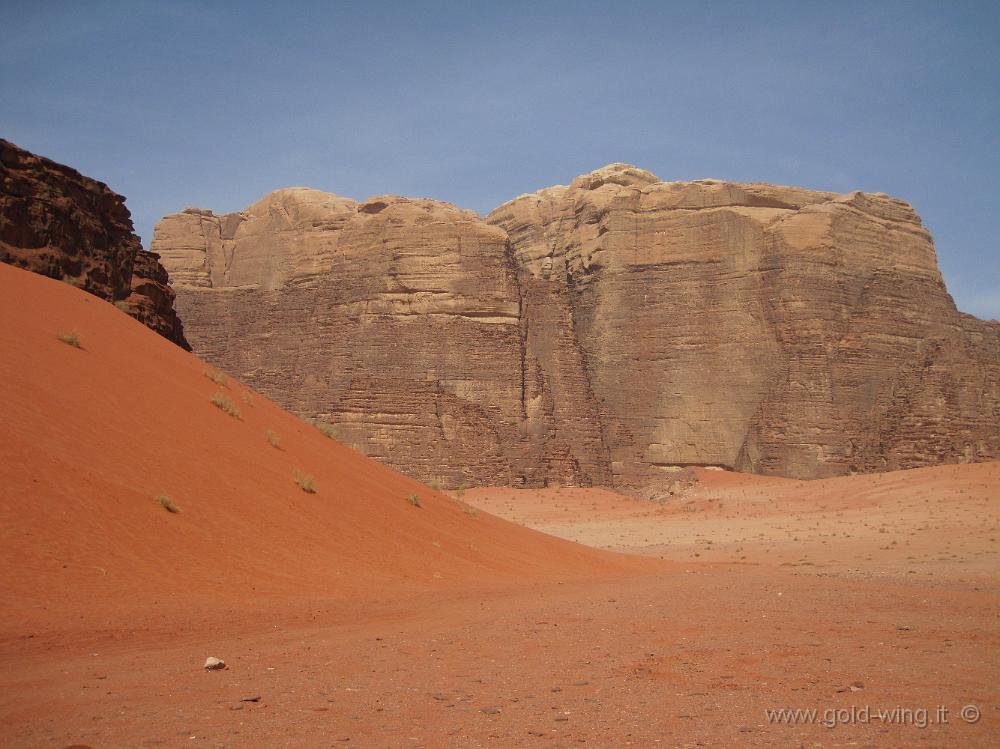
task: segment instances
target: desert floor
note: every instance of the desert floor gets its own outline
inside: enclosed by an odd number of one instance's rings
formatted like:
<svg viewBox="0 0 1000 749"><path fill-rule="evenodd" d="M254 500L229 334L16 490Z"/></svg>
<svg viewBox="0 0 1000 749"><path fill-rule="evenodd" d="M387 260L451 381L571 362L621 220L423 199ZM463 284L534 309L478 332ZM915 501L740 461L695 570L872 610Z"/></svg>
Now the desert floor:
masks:
<svg viewBox="0 0 1000 749"><path fill-rule="evenodd" d="M999 465L993 464L806 483L711 475L659 507L599 490L471 490L469 502L560 535L682 561L663 569L606 580L490 585L488 578L464 591L338 602L296 601L285 607L250 613L227 601L214 622L211 604L197 614L203 623L176 631L78 632L68 641L33 647L28 640L5 652L3 721L10 745L207 746L654 746L997 746L999 732L997 555ZM793 726L768 722L767 709L817 709L815 723ZM204 672L200 661L210 653L227 659L227 671ZM977 723L962 718L968 704L980 710Z"/></svg>
<svg viewBox="0 0 1000 749"><path fill-rule="evenodd" d="M680 475L673 493L651 502L593 489L473 489L458 498L433 491L347 450L237 382L219 383L200 361L164 342L113 307L54 281L0 266L0 352L0 440L5 452L0 472L0 746L567 747L995 747L1000 745L1000 464L953 466L805 483L700 470ZM791 725L767 714L781 709L814 711ZM238 419L209 402L221 392L241 411ZM315 477L314 494L295 486L300 469ZM79 332L81 350L57 340L71 326ZM170 514L154 498L167 491L182 511ZM226 660L226 670L203 670L208 655ZM282 435L278 447L265 438L266 429Z"/></svg>

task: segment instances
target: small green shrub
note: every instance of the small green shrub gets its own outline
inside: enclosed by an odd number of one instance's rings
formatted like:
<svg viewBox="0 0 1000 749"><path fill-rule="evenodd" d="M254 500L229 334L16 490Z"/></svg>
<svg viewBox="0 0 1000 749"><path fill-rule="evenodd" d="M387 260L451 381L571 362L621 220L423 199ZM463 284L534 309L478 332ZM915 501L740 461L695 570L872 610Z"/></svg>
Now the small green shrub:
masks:
<svg viewBox="0 0 1000 749"><path fill-rule="evenodd" d="M419 496L415 494L412 494L407 497L407 502L413 506L419 508L423 507L422 506Z"/></svg>
<svg viewBox="0 0 1000 749"><path fill-rule="evenodd" d="M66 344L79 349L82 349L82 345L80 342L79 332L74 331L64 334L58 334L57 336L58 340Z"/></svg>
<svg viewBox="0 0 1000 749"><path fill-rule="evenodd" d="M169 512L176 514L181 512L173 502L172 499L169 495L163 494L156 497L156 499L163 508Z"/></svg>
<svg viewBox="0 0 1000 749"><path fill-rule="evenodd" d="M473 507L469 506L465 508L465 513L472 518L474 518L478 516L480 512L478 508Z"/></svg>
<svg viewBox="0 0 1000 749"><path fill-rule="evenodd" d="M234 405L232 401L226 394L220 393L214 393L210 399L211 403L221 410L233 417L239 419L241 418L241 413L238 408Z"/></svg>
<svg viewBox="0 0 1000 749"><path fill-rule="evenodd" d="M219 386L223 387L227 387L228 377L222 372L215 369L203 369L203 375Z"/></svg>
<svg viewBox="0 0 1000 749"><path fill-rule="evenodd" d="M311 475L306 474L296 470L293 475L296 483L302 491L311 494L315 493L316 491L314 479Z"/></svg>
<svg viewBox="0 0 1000 749"><path fill-rule="evenodd" d="M265 439L271 446L280 450L281 444L280 436L271 429L265 429Z"/></svg>

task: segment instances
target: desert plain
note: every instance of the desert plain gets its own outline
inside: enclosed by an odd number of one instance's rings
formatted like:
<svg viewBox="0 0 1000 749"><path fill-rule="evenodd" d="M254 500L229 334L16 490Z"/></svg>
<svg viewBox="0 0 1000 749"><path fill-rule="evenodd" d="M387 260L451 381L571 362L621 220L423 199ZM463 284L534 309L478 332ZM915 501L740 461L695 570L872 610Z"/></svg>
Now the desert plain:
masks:
<svg viewBox="0 0 1000 749"><path fill-rule="evenodd" d="M992 462L803 481L699 469L679 470L671 489L651 498L576 487L437 491L358 454L135 321L111 304L58 281L0 264L0 400L1 484L0 513L0 727L3 746L418 747L535 746L994 747L1000 739L998 554L1000 550L1000 464ZM203 669L207 657L222 658L225 669Z"/></svg>

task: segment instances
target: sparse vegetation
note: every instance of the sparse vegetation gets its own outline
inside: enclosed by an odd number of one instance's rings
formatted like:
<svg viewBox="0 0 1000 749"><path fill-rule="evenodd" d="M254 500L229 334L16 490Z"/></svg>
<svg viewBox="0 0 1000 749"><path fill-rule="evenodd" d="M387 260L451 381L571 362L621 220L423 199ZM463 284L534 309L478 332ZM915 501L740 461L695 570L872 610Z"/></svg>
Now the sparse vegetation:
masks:
<svg viewBox="0 0 1000 749"><path fill-rule="evenodd" d="M471 507L470 505L465 508L465 513L472 518L474 518L478 516L480 512L478 508Z"/></svg>
<svg viewBox="0 0 1000 749"><path fill-rule="evenodd" d="M281 448L281 443L280 436L271 429L265 429L265 438L268 443L273 447L279 449Z"/></svg>
<svg viewBox="0 0 1000 749"><path fill-rule="evenodd" d="M113 303L115 307L122 311L126 313L130 313L130 308L128 304L123 300L118 300Z"/></svg>
<svg viewBox="0 0 1000 749"><path fill-rule="evenodd" d="M412 494L407 497L407 502L413 506L419 508L423 507L422 506L419 496L416 494Z"/></svg>
<svg viewBox="0 0 1000 749"><path fill-rule="evenodd" d="M250 406L253 406L253 398L249 390L244 390L242 393L241 398L244 403Z"/></svg>
<svg viewBox="0 0 1000 749"><path fill-rule="evenodd" d="M333 425L321 422L314 422L315 427L326 437L332 439L337 439L336 429Z"/></svg>
<svg viewBox="0 0 1000 749"><path fill-rule="evenodd" d="M436 479L431 481L429 485L432 490L436 491L440 491L441 487L440 482Z"/></svg>
<svg viewBox="0 0 1000 749"><path fill-rule="evenodd" d="M458 487L455 494L456 498L460 501L464 496L465 492L465 488L464 484Z"/></svg>
<svg viewBox="0 0 1000 749"><path fill-rule="evenodd" d="M156 499L163 508L169 512L175 514L180 513L179 508L174 504L172 499L169 495L161 494L156 497Z"/></svg>
<svg viewBox="0 0 1000 749"><path fill-rule="evenodd" d="M210 399L211 403L221 410L237 419L241 419L241 413L226 394L220 392L212 395Z"/></svg>
<svg viewBox="0 0 1000 749"><path fill-rule="evenodd" d="M203 375L219 386L224 387L228 387L228 377L221 371L214 369L203 369Z"/></svg>
<svg viewBox="0 0 1000 749"><path fill-rule="evenodd" d="M82 349L82 345L80 341L79 333L75 330L69 333L61 334L57 335L58 340L66 344L79 349Z"/></svg>
<svg viewBox="0 0 1000 749"><path fill-rule="evenodd" d="M296 470L293 475L296 483L302 491L311 494L316 493L315 482L313 477L300 471Z"/></svg>

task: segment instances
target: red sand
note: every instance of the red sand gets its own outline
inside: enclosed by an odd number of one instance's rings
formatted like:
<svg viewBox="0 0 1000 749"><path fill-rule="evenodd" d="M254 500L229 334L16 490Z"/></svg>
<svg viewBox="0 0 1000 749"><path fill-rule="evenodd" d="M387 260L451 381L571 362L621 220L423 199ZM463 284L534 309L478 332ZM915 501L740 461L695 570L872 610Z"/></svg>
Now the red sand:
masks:
<svg viewBox="0 0 1000 749"><path fill-rule="evenodd" d="M147 615L152 604L186 610L207 606L207 614L233 602L267 604L289 597L358 598L408 591L468 588L471 584L598 575L636 566L635 561L562 542L484 515L473 517L459 503L355 453L231 379L222 387L205 376L206 364L154 335L111 305L54 281L0 264L2 328L0 334L4 461L1 470L0 542L9 571L0 584L4 604L0 633L17 636L29 621L34 628L76 627L81 613L89 625L108 626L127 608L130 622ZM226 395L242 415L235 419L209 402L215 393ZM313 476L317 491L307 494L293 480L297 471ZM82 350L59 341L57 335L77 330ZM171 515L155 500L166 493L182 512ZM280 436L280 450L264 439L267 428ZM421 509L406 502L411 494L419 495Z"/></svg>
<svg viewBox="0 0 1000 749"><path fill-rule="evenodd" d="M474 490L465 500L568 537L672 560L615 554L568 543L481 513L347 450L273 404L231 380L222 388L203 375L206 366L108 305L66 285L0 265L0 441L0 547L6 572L0 584L0 727L3 746L570 746L995 746L1000 744L997 559L999 465L953 467L809 483L701 473L697 484L659 506L596 490ZM922 728L877 721L836 726L771 724L767 708L853 709L927 708L933 723L938 705L948 708L948 722ZM243 417L236 420L208 402L217 391L228 395ZM292 480L296 470L315 476L316 494L305 494ZM208 673L200 666L209 654L226 659L228 670ZM982 718L970 725L957 714L966 703L978 705ZM83 350L59 342L57 334L78 330ZM182 512L169 514L154 498L165 492ZM280 434L281 450L267 444L265 428ZM421 509L405 501L416 492Z"/></svg>
<svg viewBox="0 0 1000 749"><path fill-rule="evenodd" d="M1000 566L1000 462L981 464L945 466L809 482L693 469L694 483L656 502L633 499L602 489L557 488L529 491L505 488L479 488L466 493L463 498L479 508L560 537L597 547L678 560L813 567L818 572L866 575L873 573L928 577L945 574L992 585Z"/></svg>

